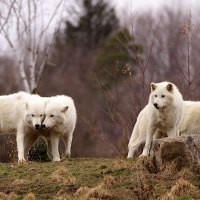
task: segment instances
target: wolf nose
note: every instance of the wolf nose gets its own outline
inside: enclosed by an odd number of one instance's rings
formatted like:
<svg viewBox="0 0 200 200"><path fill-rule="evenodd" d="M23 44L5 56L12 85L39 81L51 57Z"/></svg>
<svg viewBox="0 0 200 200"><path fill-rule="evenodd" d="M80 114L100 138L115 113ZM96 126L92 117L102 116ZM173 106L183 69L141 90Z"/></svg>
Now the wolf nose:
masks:
<svg viewBox="0 0 200 200"><path fill-rule="evenodd" d="M158 104L156 103L153 104L155 107L156 108L158 109Z"/></svg>
<svg viewBox="0 0 200 200"><path fill-rule="evenodd" d="M42 124L42 128L46 128L45 124Z"/></svg>
<svg viewBox="0 0 200 200"><path fill-rule="evenodd" d="M35 124L35 129L39 129L40 125L39 124Z"/></svg>

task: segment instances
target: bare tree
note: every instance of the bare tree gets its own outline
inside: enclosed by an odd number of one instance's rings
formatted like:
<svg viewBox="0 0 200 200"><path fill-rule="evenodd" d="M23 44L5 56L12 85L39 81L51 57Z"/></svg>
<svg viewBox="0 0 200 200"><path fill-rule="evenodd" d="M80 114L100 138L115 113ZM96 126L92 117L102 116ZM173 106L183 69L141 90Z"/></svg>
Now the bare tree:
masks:
<svg viewBox="0 0 200 200"><path fill-rule="evenodd" d="M48 1L29 0L25 1L21 0L14 0L8 1L2 0L0 3L1 7L0 14L0 34L1 34L15 53L17 62L19 74L23 84L25 91L32 93L36 92L39 82L46 65L48 61L48 55L52 41L56 32L59 28L61 24L62 20L62 16L64 12L64 0L52 1L54 7L48 8L48 12L47 9ZM55 22L57 18L59 21Z"/></svg>

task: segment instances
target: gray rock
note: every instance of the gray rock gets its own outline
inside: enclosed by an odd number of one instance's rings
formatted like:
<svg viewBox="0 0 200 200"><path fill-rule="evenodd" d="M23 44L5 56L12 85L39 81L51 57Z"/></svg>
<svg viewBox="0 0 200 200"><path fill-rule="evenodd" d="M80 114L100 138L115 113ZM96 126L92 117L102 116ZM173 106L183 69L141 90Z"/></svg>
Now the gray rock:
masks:
<svg viewBox="0 0 200 200"><path fill-rule="evenodd" d="M196 171L200 171L200 135L189 135L185 136L182 136L174 138L168 138L156 139L153 143L151 151L151 155L157 168L161 170L163 169L169 164L173 162L176 166L177 169L180 170L185 167L187 167L191 168Z"/></svg>

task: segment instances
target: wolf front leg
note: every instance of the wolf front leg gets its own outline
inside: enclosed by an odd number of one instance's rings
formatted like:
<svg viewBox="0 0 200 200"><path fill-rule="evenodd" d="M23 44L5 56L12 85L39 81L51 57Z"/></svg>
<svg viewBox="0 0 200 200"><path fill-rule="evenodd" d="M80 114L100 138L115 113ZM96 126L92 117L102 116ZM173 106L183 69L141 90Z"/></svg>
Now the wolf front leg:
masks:
<svg viewBox="0 0 200 200"><path fill-rule="evenodd" d="M134 155L137 150L140 146L141 145L145 143L146 139L144 138L139 138L134 142L129 144L129 149L127 158L133 158Z"/></svg>
<svg viewBox="0 0 200 200"><path fill-rule="evenodd" d="M49 138L45 138L45 139L47 146L47 151L48 157L52 160L53 160L52 149L51 140Z"/></svg>
<svg viewBox="0 0 200 200"><path fill-rule="evenodd" d="M73 133L69 133L71 134L67 134L63 136L63 141L65 145L65 156L69 158L71 155L71 147L73 135Z"/></svg>
<svg viewBox="0 0 200 200"><path fill-rule="evenodd" d="M26 161L24 157L24 139L25 135L23 129L18 129L17 132L16 140L17 142L18 159L18 162L24 162Z"/></svg>
<svg viewBox="0 0 200 200"><path fill-rule="evenodd" d="M60 161L61 159L60 160L59 148L58 150L59 146L59 137L58 137L53 134L51 134L50 137L52 149L53 161Z"/></svg>
<svg viewBox="0 0 200 200"><path fill-rule="evenodd" d="M171 138L178 136L179 136L179 132L176 126L172 128L167 132L167 136L169 137L173 137Z"/></svg>
<svg viewBox="0 0 200 200"><path fill-rule="evenodd" d="M152 127L151 126L148 130L150 131L147 133L146 141L142 154L139 156L149 156L152 142L153 140L154 133L156 132L156 128Z"/></svg>

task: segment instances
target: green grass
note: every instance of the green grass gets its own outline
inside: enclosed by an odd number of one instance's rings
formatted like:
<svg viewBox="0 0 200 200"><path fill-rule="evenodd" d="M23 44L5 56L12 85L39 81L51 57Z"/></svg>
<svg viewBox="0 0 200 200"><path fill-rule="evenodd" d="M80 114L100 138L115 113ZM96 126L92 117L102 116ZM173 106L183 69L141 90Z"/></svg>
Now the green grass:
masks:
<svg viewBox="0 0 200 200"><path fill-rule="evenodd" d="M161 173L155 174L151 174L141 166L136 165L136 160L118 159L75 159L70 159L60 162L48 162L42 163L32 162L27 164L19 165L18 163L0 164L0 192L7 194L13 192L17 195L16 199L23 199L25 195L32 192L38 200L52 199L56 196L59 196L59 192L65 193L71 197L71 199L75 199L73 194L81 187L86 187L93 188L104 183L104 176L110 176L114 178L115 182L111 187L106 188L109 192L110 196L101 199L119 200L149 199L159 199L169 191L170 189L180 177L177 174L170 177L167 177ZM51 178L53 172L60 169L67 169L72 176L77 180L74 184L68 184L61 181L56 181ZM186 178L199 188L199 176L193 174ZM22 184L19 180L23 180Z"/></svg>
<svg viewBox="0 0 200 200"><path fill-rule="evenodd" d="M198 175L197 177L196 175L195 182L195 187L196 185L199 189L200 191L200 175Z"/></svg>
<svg viewBox="0 0 200 200"><path fill-rule="evenodd" d="M176 200L193 200L193 198L187 197L181 197Z"/></svg>

